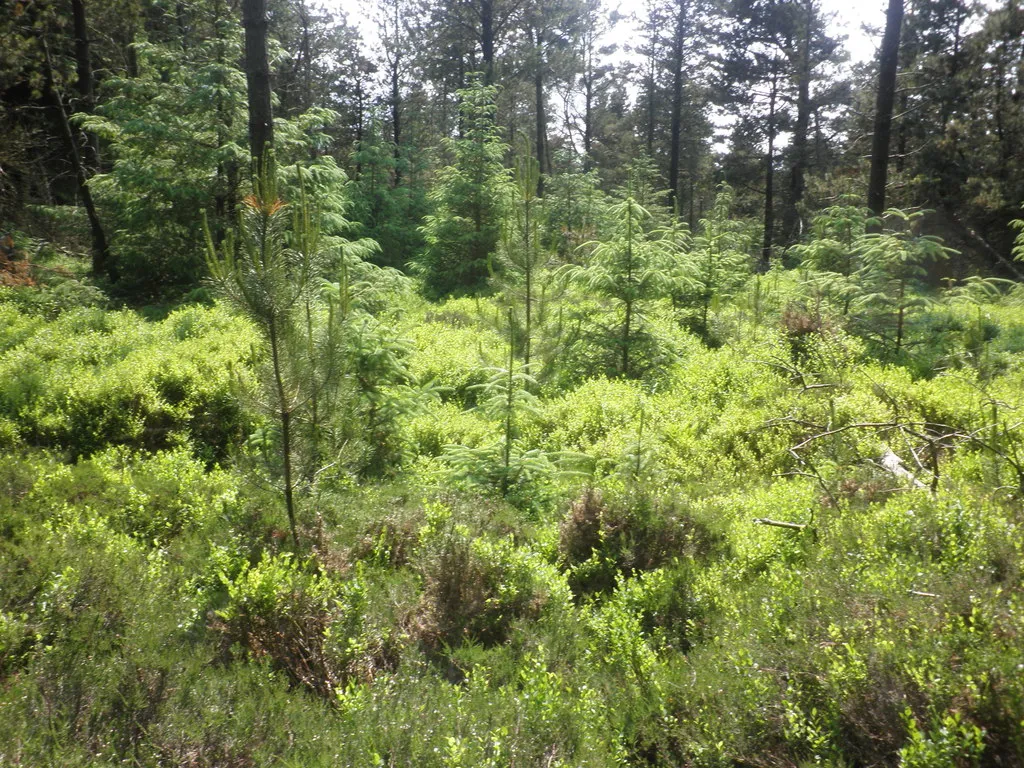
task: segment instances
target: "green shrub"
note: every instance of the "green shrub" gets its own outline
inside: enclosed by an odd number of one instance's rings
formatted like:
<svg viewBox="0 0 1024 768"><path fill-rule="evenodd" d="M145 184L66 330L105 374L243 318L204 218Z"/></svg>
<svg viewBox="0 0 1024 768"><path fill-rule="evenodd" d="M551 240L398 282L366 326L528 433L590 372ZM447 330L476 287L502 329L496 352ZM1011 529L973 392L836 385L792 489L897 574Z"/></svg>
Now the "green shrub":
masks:
<svg viewBox="0 0 1024 768"><path fill-rule="evenodd" d="M468 408L476 405L476 394L472 387L485 383L488 377L486 367L488 358L500 358L501 339L493 329L477 326L445 325L435 322L428 322L413 328L409 335L415 349L409 360L410 372L417 381L433 384L441 389L442 397ZM466 300L442 305L441 312L453 304L464 305Z"/></svg>
<svg viewBox="0 0 1024 768"><path fill-rule="evenodd" d="M176 449L151 456L133 453L121 446L99 453L72 466L58 465L42 469L31 491L25 496L24 503L39 510L41 520L52 515L58 519L84 514L100 515L112 529L146 543L166 545L187 530L209 528L212 521L235 496L234 484L227 474L219 471L209 472L185 449Z"/></svg>
<svg viewBox="0 0 1024 768"><path fill-rule="evenodd" d="M110 764L129 754L139 745L166 695L167 675L181 622L190 607L175 594L171 569L163 554L110 529L101 516L82 509L77 515L62 514L47 525L33 526L7 545L2 561L15 564L22 575L19 579L6 579L1 608L7 619L13 612L28 635L9 648L4 660L17 666L17 674L6 679L0 705L4 710L5 727L0 735L0 754L16 748L28 764L46 763L49 759L75 764L77 747L84 746L91 757L82 764Z"/></svg>
<svg viewBox="0 0 1024 768"><path fill-rule="evenodd" d="M179 310L160 323L146 323L130 312L106 312L97 309L69 312L50 323L38 327L0 355L0 414L15 424L21 438L28 444L64 449L72 456L88 455L107 446L121 444L152 450L192 442L195 450L209 460L224 458L240 436L244 419L231 394L230 367L242 364L250 354L253 337L248 327L219 309L192 308Z"/></svg>

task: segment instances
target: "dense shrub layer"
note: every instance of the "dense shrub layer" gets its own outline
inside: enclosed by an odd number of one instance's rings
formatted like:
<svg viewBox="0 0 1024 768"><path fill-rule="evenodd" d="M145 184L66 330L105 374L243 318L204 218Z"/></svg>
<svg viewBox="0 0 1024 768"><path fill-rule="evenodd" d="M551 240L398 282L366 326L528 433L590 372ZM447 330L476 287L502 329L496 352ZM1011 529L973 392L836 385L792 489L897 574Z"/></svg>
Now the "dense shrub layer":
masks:
<svg viewBox="0 0 1024 768"><path fill-rule="evenodd" d="M713 348L683 330L669 301L651 306L650 334L673 352L655 376L630 380L585 374L513 379L509 409L494 408L495 368L508 358L494 302L464 300L428 307L413 301L395 329L412 342L406 379L370 390L369 403L395 425L388 469L373 484L335 463L330 481L302 488L298 521L303 550L294 553L274 473L251 461L271 437L234 390L263 355L249 327L218 308L183 308L158 321L93 307L40 313L28 302L0 302L0 441L0 763L15 765L255 766L259 765L1024 766L1024 602L1020 503L1024 442L1016 419L1023 390L1019 311L1006 301L968 309L943 305L917 317L909 333L934 333L941 313L943 367L870 348L840 316L817 317L791 300L800 288L775 274L762 279L756 321L743 294L708 319ZM979 310L993 329L976 335Z"/></svg>

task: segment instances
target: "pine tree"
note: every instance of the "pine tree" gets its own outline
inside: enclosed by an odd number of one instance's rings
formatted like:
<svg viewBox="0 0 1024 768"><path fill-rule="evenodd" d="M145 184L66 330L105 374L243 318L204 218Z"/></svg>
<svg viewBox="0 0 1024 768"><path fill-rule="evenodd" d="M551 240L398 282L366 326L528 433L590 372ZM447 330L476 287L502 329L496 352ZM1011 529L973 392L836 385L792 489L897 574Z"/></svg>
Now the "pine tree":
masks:
<svg viewBox="0 0 1024 768"><path fill-rule="evenodd" d="M871 156L871 168L867 196L867 207L877 221L869 224L869 231L881 232L880 218L886 207L886 191L890 153L891 125L894 105L900 38L904 9L904 0L889 0L886 16L886 25L881 48Z"/></svg>
<svg viewBox="0 0 1024 768"><path fill-rule="evenodd" d="M647 152L665 178L667 208L688 210L691 227L701 184L712 131L708 113L708 82L713 14L710 4L704 0L653 0L646 4L643 20L643 40L638 50L644 57L641 87L644 107L641 122L646 141Z"/></svg>
<svg viewBox="0 0 1024 768"><path fill-rule="evenodd" d="M859 264L851 282L857 289L852 308L860 312L862 327L867 334L878 337L891 344L898 355L903 350L906 340L908 321L914 311L926 305L927 301L920 290L927 275L925 264L947 258L952 251L943 245L939 238L917 232L922 215L919 211L910 215L897 210L891 210L886 213L888 221L900 225L899 229L867 233L858 238L853 249Z"/></svg>
<svg viewBox="0 0 1024 768"><path fill-rule="evenodd" d="M109 76L99 90L103 98L95 113L79 121L103 140L109 171L89 183L112 225L111 246L124 290L138 293L174 292L195 285L203 278L203 245L196 212L206 210L215 240L219 241L234 222L242 183L241 170L247 168L245 78L235 63L242 54L241 33L225 2L215 2L191 20L196 37L185 52L178 43L137 44L135 60L136 76Z"/></svg>
<svg viewBox="0 0 1024 768"><path fill-rule="evenodd" d="M255 192L243 201L237 235L229 231L219 255L207 228L208 267L212 279L222 293L253 322L267 343L271 366L267 376L268 408L278 430L284 501L295 550L299 549L296 496L297 474L294 466L296 413L308 397L301 357L304 320L302 311L309 301L314 279L322 270L321 253L310 248L291 249L286 246L285 234L290 212L278 195L276 171L272 153L268 152L261 167L261 173L254 181ZM311 232L302 237L314 237Z"/></svg>
<svg viewBox="0 0 1024 768"><path fill-rule="evenodd" d="M733 294L750 274L751 260L748 252L754 242L746 222L736 219L733 210L734 192L727 184L721 184L713 207L708 216L700 221L698 233L693 239L693 244L683 258L681 269L683 280L678 282L677 303L697 308L697 331L707 339L710 335L710 313L717 303Z"/></svg>
<svg viewBox="0 0 1024 768"><path fill-rule="evenodd" d="M813 157L809 146L812 117L830 104L838 94L831 81L835 79L834 67L842 57L839 41L827 33L826 21L818 0L736 0L729 6L730 25L725 37L727 52L724 73L727 97L724 106L730 111L739 111L759 133L763 143L764 230L759 270L767 271L781 235L788 245L797 239L802 228L801 210ZM789 186L787 194L777 197L778 175L784 154L779 148L785 132L792 133L788 150ZM778 225L779 197L781 201L781 234ZM738 184L741 179L734 177L729 180Z"/></svg>

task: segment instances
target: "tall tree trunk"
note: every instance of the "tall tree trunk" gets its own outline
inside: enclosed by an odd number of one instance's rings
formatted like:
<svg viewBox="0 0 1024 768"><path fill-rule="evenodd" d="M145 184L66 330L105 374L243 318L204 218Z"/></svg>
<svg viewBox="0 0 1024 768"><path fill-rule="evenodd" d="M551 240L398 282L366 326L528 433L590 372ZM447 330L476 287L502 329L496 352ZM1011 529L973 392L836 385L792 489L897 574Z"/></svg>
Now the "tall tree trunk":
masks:
<svg viewBox="0 0 1024 768"><path fill-rule="evenodd" d="M583 142L584 153L583 166L584 172L589 172L592 167L592 148L594 131L593 122L594 83L593 79L592 64L588 63L588 71L584 77L584 119Z"/></svg>
<svg viewBox="0 0 1024 768"><path fill-rule="evenodd" d="M106 235L94 204L88 184L89 175L82 158L77 138L69 121L67 110L54 82L53 67L47 42L43 40L43 45L45 68L45 94L52 107L75 174L77 189L89 220L92 243L92 271L94 275L106 274L111 281L117 280L117 273L111 260Z"/></svg>
<svg viewBox="0 0 1024 768"><path fill-rule="evenodd" d="M696 223L695 218L696 175L696 163L691 160L690 167L688 174L688 223L691 233L695 230Z"/></svg>
<svg viewBox="0 0 1024 768"><path fill-rule="evenodd" d="M778 72L773 69L770 86L768 123L767 124L767 151L765 161L765 186L764 229L761 259L758 265L759 271L765 272L769 271L773 249L773 240L775 216L774 207L774 148L777 131L776 118L776 112L778 89Z"/></svg>
<svg viewBox="0 0 1024 768"><path fill-rule="evenodd" d="M94 91L94 79L91 66L90 45L84 0L72 0L73 27L74 31L77 86L81 100L80 112L92 113L95 104ZM99 169L99 148L98 137L91 133L86 133L87 142L85 155L81 160L94 172Z"/></svg>
<svg viewBox="0 0 1024 768"><path fill-rule="evenodd" d="M646 149L648 157L653 157L654 136L655 128L655 103L656 99L655 90L655 72L656 64L653 57L648 57L647 65L648 69L646 76L647 85L646 102L647 119L646 130Z"/></svg>
<svg viewBox="0 0 1024 768"><path fill-rule="evenodd" d="M892 115L894 107L900 38L904 9L903 0L889 0L886 16L886 25L881 48L870 174L867 198L867 205L872 216L879 217L885 212ZM881 231L881 221L871 227L872 231Z"/></svg>
<svg viewBox="0 0 1024 768"><path fill-rule="evenodd" d="M138 18L137 14L133 14L132 21L129 33L129 42L126 51L127 75L132 79L137 79L140 73L137 50L136 49Z"/></svg>
<svg viewBox="0 0 1024 768"><path fill-rule="evenodd" d="M400 68L401 54L396 50L391 67L391 104L392 134L394 145L394 159L395 163L394 176L394 184L396 188L401 185L402 178L401 157L401 107Z"/></svg>
<svg viewBox="0 0 1024 768"><path fill-rule="evenodd" d="M532 321L534 248L536 243L533 234L533 224L531 220L531 200L527 197L524 201L524 224L525 244L527 251L527 257L525 263L524 276L525 332L524 355L524 371L528 374L530 369L531 357Z"/></svg>
<svg viewBox="0 0 1024 768"><path fill-rule="evenodd" d="M312 56L312 33L309 13L304 0L300 0L298 4L298 12L302 29L300 41L300 59L302 67L301 77L302 87L301 103L303 111L309 110L313 105L312 69L313 65Z"/></svg>
<svg viewBox="0 0 1024 768"><path fill-rule="evenodd" d="M675 33L673 41L672 62L673 79L670 148L669 183L669 194L668 201L669 207L675 209L678 204L680 180L681 134L681 121L683 90L683 63L684 33L687 23L685 3L679 2Z"/></svg>
<svg viewBox="0 0 1024 768"><path fill-rule="evenodd" d="M267 0L242 0L242 12L245 35L245 67L247 81L250 151L255 164L256 175L261 176L266 152L273 147L274 140L271 101L271 84L267 50Z"/></svg>
<svg viewBox="0 0 1024 768"><path fill-rule="evenodd" d="M484 68L484 85L493 85L495 76L494 65L494 50L495 40L493 0L481 0L480 5L481 35L481 50Z"/></svg>
<svg viewBox="0 0 1024 768"><path fill-rule="evenodd" d="M357 80L355 88L356 106L357 111L356 120L356 125L355 146L361 149L364 137L364 122L365 100L365 94L363 90L361 80ZM355 179L360 179L362 172L362 168L361 161L357 161L355 168ZM361 157L361 153L357 153L356 157Z"/></svg>
<svg viewBox="0 0 1024 768"><path fill-rule="evenodd" d="M536 30L535 45L535 54L536 58L534 76L536 126L535 124L536 156L538 164L537 189L537 196L542 197L544 193L544 176L549 169L546 164L546 148L547 142L545 102L543 84L544 58L544 43L543 32L538 26Z"/></svg>
<svg viewBox="0 0 1024 768"><path fill-rule="evenodd" d="M216 215L214 235L219 246L228 228L236 224L237 196L239 181L239 170L237 161L232 158L218 162L216 173L215 211ZM228 61L226 32L227 28L223 22L232 14L224 2L216 2L213 6L214 20L213 26L216 36L215 59L220 68L221 78L215 99L215 107L217 118L217 136L218 146L223 146L227 143L233 120L231 112L227 107L223 94L227 88L227 79L224 73Z"/></svg>
<svg viewBox="0 0 1024 768"><path fill-rule="evenodd" d="M295 549L297 553L300 547L297 529L297 519L294 498L294 485L292 461L292 437L291 432L293 407L284 382L281 342L278 336L276 322L272 319L269 326L269 333L276 395L278 399L278 413L281 429L283 467L284 475L284 495L286 510ZM264 225L263 232L267 231Z"/></svg>
<svg viewBox="0 0 1024 768"><path fill-rule="evenodd" d="M810 58L810 41L812 19L809 5L808 16L805 20L799 45L799 58L797 74L797 114L792 138L793 160L791 168L789 198L785 211L783 225L784 235L790 244L798 239L802 228L799 207L803 200L806 188L805 176L808 162L808 134L812 108L810 96L811 67Z"/></svg>
<svg viewBox="0 0 1024 768"><path fill-rule="evenodd" d="M178 0L175 4L175 13L174 18L181 47L183 51L190 47L190 43L186 18L186 8L183 0Z"/></svg>

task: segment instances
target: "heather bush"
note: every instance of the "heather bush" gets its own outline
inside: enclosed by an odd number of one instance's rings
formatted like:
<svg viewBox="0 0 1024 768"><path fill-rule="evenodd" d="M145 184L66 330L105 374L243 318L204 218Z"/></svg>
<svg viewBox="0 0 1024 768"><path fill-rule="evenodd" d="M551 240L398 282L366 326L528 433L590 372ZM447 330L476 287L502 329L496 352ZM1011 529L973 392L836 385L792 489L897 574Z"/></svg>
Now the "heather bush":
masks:
<svg viewBox="0 0 1024 768"><path fill-rule="evenodd" d="M455 521L450 511L439 505L428 509L426 525L422 532L415 567L423 581L423 594L418 620L420 637L431 647L455 646L465 642L493 645L505 641L514 621L522 619L537 619L543 612L564 609L568 595L564 583L551 566L528 550L516 546L512 537L498 538L472 535L466 525Z"/></svg>

